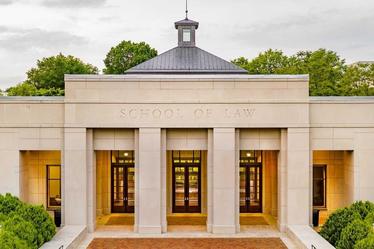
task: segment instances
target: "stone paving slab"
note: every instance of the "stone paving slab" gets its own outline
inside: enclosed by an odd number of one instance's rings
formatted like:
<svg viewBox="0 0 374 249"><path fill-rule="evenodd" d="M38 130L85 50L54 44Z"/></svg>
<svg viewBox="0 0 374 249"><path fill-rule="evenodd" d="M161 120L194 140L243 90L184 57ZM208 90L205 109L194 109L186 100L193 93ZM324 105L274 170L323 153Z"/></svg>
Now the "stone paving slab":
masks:
<svg viewBox="0 0 374 249"><path fill-rule="evenodd" d="M88 249L165 249L163 248L172 249L197 249L195 248L204 249L232 249L230 248L239 249L287 249L287 248L280 238L197 238L169 238L165 239L159 238L118 238L95 238L88 247Z"/></svg>

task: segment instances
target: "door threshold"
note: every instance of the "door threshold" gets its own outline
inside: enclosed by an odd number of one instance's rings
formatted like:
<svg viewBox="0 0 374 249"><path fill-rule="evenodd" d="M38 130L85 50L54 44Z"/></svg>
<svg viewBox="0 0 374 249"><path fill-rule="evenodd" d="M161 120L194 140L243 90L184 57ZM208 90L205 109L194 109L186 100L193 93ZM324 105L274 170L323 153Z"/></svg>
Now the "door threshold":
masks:
<svg viewBox="0 0 374 249"><path fill-rule="evenodd" d="M189 216L207 216L207 214L199 213L171 213L166 216L184 216L182 217Z"/></svg>

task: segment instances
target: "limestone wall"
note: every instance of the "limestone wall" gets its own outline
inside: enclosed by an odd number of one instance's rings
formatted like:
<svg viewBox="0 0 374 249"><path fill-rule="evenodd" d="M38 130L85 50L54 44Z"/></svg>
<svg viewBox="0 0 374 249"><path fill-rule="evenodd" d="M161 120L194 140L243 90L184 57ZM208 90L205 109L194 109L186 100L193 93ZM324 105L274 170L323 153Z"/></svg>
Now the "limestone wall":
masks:
<svg viewBox="0 0 374 249"><path fill-rule="evenodd" d="M20 185L21 185L20 198L24 201L31 204L40 205L44 205L44 207L47 207L47 185L46 187L47 179L47 165L61 165L61 155L60 151L21 151L20 180L21 178Z"/></svg>

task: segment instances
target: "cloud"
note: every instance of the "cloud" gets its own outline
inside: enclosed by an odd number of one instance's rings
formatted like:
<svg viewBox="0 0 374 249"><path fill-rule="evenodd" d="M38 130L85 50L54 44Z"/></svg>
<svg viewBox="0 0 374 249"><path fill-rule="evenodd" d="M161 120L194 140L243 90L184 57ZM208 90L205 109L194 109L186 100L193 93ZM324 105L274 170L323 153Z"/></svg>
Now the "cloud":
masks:
<svg viewBox="0 0 374 249"><path fill-rule="evenodd" d="M43 0L41 4L48 7L63 7L67 8L78 7L93 7L102 5L106 3L108 1L106 0Z"/></svg>
<svg viewBox="0 0 374 249"><path fill-rule="evenodd" d="M66 32L60 31L48 31L36 28L32 29L12 28L4 26L0 26L0 48L5 50L12 51L17 51L17 52L30 50L34 49L47 50L52 50L59 47L66 47L74 45L81 45L87 43L86 39L82 37L71 34Z"/></svg>
<svg viewBox="0 0 374 249"><path fill-rule="evenodd" d="M374 25L374 20L370 11L366 12L362 12L358 15L347 15L346 11L332 10L328 10L315 13L310 13L306 15L284 17L270 20L266 22L240 27L237 31L232 33L232 38L242 45L247 43L247 46L281 48L292 48L296 49L303 48L317 49L323 47L330 49L356 49L371 46L374 39L374 34L371 30Z"/></svg>
<svg viewBox="0 0 374 249"><path fill-rule="evenodd" d="M15 1L11 0L0 0L0 5L9 5L13 3Z"/></svg>

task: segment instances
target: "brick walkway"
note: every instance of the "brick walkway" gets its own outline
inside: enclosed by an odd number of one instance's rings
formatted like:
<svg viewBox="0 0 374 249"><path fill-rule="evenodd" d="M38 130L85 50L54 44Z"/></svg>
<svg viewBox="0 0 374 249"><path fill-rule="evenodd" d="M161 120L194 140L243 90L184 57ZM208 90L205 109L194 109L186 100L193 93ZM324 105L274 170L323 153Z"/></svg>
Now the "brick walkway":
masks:
<svg viewBox="0 0 374 249"><path fill-rule="evenodd" d="M92 241L88 247L88 249L165 249L163 248L172 249L226 249L232 248L237 249L288 249L279 238L238 238L232 239L212 238L190 239L169 238L165 239L131 239L97 238Z"/></svg>

